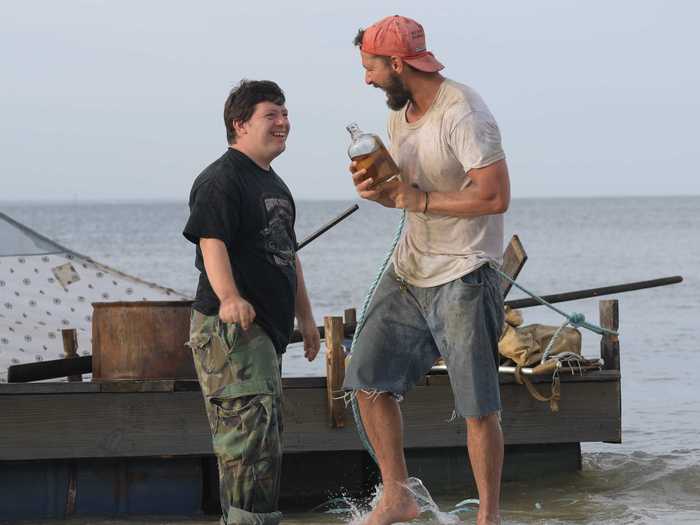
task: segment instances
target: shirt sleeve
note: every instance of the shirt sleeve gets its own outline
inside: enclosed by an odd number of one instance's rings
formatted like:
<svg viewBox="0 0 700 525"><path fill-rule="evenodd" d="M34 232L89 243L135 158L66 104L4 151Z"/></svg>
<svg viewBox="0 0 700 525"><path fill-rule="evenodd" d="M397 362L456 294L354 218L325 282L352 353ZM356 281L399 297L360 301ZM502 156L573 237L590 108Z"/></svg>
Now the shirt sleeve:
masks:
<svg viewBox="0 0 700 525"><path fill-rule="evenodd" d="M485 167L505 158L505 154L502 147L500 131L494 117L487 111L474 111L465 115L457 121L450 133L448 142L456 157L466 172L472 169Z"/></svg>
<svg viewBox="0 0 700 525"><path fill-rule="evenodd" d="M213 181L207 181L194 191L191 201L189 218L182 234L191 242L198 245L200 238L216 238L227 244L235 238L239 228L241 203L240 192L236 191L230 192L224 192Z"/></svg>

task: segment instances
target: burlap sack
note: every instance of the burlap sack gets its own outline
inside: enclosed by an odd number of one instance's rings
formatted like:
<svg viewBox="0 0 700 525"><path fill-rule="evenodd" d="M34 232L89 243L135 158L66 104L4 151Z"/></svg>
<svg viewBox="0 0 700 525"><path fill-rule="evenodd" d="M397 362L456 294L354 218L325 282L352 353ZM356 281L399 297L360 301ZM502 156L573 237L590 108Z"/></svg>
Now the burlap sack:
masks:
<svg viewBox="0 0 700 525"><path fill-rule="evenodd" d="M505 358L513 362L514 366L527 367L540 363L544 351L559 327L536 324L521 326L513 326L506 321L502 336L499 342L499 353ZM565 352L581 354L581 333L576 328L566 327L560 333L550 351L550 356Z"/></svg>

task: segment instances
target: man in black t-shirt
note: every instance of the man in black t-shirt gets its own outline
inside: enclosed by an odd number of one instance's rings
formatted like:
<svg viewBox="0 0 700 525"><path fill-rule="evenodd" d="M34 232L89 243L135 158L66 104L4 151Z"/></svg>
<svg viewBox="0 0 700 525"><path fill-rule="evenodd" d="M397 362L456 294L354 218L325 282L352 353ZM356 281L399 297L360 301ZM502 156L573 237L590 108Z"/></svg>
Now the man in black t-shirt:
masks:
<svg viewBox="0 0 700 525"><path fill-rule="evenodd" d="M305 357L310 361L316 357L320 343L304 281L294 230L295 206L289 189L270 166L271 161L283 152L290 127L283 92L273 81L243 81L229 95L223 112L230 148L194 180L189 200L190 216L183 233L186 238L197 245L195 264L200 276L192 313L189 344L192 350L212 432L214 449L218 461L223 522L227 524L277 524L281 518L278 507L281 454L281 357L290 339L295 316L304 340Z"/></svg>

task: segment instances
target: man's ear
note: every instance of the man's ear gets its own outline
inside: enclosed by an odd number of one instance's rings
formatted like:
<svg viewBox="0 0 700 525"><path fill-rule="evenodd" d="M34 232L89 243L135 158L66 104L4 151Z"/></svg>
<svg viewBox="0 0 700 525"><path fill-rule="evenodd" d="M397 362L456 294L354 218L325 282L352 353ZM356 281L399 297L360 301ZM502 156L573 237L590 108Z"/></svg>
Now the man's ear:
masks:
<svg viewBox="0 0 700 525"><path fill-rule="evenodd" d="M236 132L236 135L239 136L246 134L247 134L247 123L239 120L233 120L232 123L233 123L233 127Z"/></svg>
<svg viewBox="0 0 700 525"><path fill-rule="evenodd" d="M398 74L401 74L404 68L404 63L402 59L402 58L395 56L391 56L390 59L390 65L393 71Z"/></svg>

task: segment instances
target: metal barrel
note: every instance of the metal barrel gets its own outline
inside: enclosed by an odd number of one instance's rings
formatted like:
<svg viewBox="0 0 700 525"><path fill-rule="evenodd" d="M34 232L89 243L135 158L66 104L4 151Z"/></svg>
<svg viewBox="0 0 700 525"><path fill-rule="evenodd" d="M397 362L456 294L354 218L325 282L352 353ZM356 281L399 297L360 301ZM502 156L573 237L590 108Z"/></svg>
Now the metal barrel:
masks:
<svg viewBox="0 0 700 525"><path fill-rule="evenodd" d="M190 349L184 345L189 340L189 326L191 307L191 301L140 301L128 302L93 303L94 310L92 322L92 361L93 381L153 379L195 379L196 375Z"/></svg>

